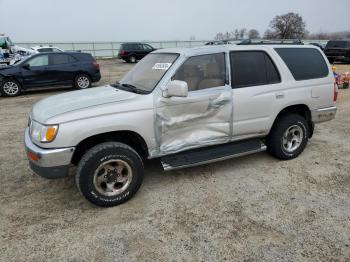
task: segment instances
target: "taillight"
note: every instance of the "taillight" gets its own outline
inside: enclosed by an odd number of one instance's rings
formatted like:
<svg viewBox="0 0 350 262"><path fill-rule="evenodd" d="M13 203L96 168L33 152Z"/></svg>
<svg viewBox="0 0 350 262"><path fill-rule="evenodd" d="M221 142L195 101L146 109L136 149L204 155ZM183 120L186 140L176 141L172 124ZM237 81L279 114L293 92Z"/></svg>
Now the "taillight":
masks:
<svg viewBox="0 0 350 262"><path fill-rule="evenodd" d="M100 65L95 61L97 60L93 60L92 63L92 64L96 69L100 69Z"/></svg>
<svg viewBox="0 0 350 262"><path fill-rule="evenodd" d="M129 53L125 52L127 51L121 50L119 51L119 55L127 55Z"/></svg>
<svg viewBox="0 0 350 262"><path fill-rule="evenodd" d="M337 101L338 93L338 87L337 83L334 83L334 91L333 98L333 102L336 102Z"/></svg>

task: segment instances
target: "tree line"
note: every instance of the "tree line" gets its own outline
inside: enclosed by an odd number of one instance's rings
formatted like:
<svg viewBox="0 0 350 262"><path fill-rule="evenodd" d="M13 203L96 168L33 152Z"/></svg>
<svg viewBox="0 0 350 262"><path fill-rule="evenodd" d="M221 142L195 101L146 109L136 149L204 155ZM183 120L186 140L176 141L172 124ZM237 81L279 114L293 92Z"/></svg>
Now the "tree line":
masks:
<svg viewBox="0 0 350 262"><path fill-rule="evenodd" d="M269 28L265 31L262 37L257 29L248 29L244 28L238 29L234 29L233 31L224 33L220 32L215 35L214 40L226 40L251 39L257 39L261 38L268 39L316 39L335 40L349 38L350 40L350 31L327 33L323 32L315 33L309 33L306 28L306 23L302 17L302 16L296 13L291 12L286 14L276 16L270 21Z"/></svg>

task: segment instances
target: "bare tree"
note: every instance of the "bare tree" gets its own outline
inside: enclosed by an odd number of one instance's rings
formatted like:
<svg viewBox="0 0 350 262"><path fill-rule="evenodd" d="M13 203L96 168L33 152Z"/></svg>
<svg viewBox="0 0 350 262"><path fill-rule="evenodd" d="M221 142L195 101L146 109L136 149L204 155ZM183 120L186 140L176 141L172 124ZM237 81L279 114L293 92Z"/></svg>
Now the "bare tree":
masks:
<svg viewBox="0 0 350 262"><path fill-rule="evenodd" d="M277 38L276 35L276 33L268 29L268 30L265 31L264 36L265 39L273 39Z"/></svg>
<svg viewBox="0 0 350 262"><path fill-rule="evenodd" d="M191 35L190 37L190 41L192 41L196 40L196 39L195 35Z"/></svg>
<svg viewBox="0 0 350 262"><path fill-rule="evenodd" d="M327 33L325 32L320 31L320 32L312 34L308 34L307 37L308 39L323 40L335 40L350 39L350 31L336 32Z"/></svg>
<svg viewBox="0 0 350 262"><path fill-rule="evenodd" d="M240 39L244 39L247 33L247 29L243 28L239 30L239 37Z"/></svg>
<svg viewBox="0 0 350 262"><path fill-rule="evenodd" d="M271 36L270 31L275 37L275 38L286 39L301 38L305 36L307 32L306 29L306 24L303 20L303 19L300 15L296 13L291 12L283 15L277 16L270 22L271 31L270 30L269 35Z"/></svg>
<svg viewBox="0 0 350 262"><path fill-rule="evenodd" d="M218 32L214 38L214 40L218 41L223 40L224 40L224 34L220 32L219 33Z"/></svg>
<svg viewBox="0 0 350 262"><path fill-rule="evenodd" d="M236 28L232 34L234 37L234 39L237 39L235 40L239 39L239 30L237 29Z"/></svg>
<svg viewBox="0 0 350 262"><path fill-rule="evenodd" d="M248 38L251 39L256 39L260 38L260 34L258 30L254 29L250 29L248 32Z"/></svg>
<svg viewBox="0 0 350 262"><path fill-rule="evenodd" d="M228 32L227 31L224 35L224 39L222 40L227 40L231 39L231 34Z"/></svg>

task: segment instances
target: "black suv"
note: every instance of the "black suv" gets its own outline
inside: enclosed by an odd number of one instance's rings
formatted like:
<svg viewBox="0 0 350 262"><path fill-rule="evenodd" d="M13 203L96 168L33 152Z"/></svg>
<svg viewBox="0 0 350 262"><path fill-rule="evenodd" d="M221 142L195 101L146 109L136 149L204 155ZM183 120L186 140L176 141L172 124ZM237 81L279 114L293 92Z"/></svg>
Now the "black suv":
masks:
<svg viewBox="0 0 350 262"><path fill-rule="evenodd" d="M53 52L51 53L39 53L31 56L11 66L8 66L0 69L0 91L3 96L15 96L20 94L22 90L34 87L43 87L55 85L72 85L77 88L82 89L90 87L92 82L99 81L101 77L99 64L96 61L89 53L69 52Z"/></svg>
<svg viewBox="0 0 350 262"><path fill-rule="evenodd" d="M130 63L135 63L136 61L141 59L148 54L156 49L149 45L150 44L138 43L122 43L119 50L118 57L118 58Z"/></svg>
<svg viewBox="0 0 350 262"><path fill-rule="evenodd" d="M350 62L350 40L332 40L327 43L327 44L324 51L327 57L331 64L332 63L337 61L342 62Z"/></svg>

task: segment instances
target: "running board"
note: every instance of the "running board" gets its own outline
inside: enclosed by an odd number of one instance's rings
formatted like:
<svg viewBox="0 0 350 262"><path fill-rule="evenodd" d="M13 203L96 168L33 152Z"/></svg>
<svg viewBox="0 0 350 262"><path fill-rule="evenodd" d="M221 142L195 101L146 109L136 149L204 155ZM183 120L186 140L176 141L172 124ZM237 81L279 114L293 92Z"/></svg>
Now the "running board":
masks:
<svg viewBox="0 0 350 262"><path fill-rule="evenodd" d="M234 142L212 146L196 149L189 150L171 155L161 157L161 162L163 167L165 171L200 165L210 163L227 159L255 153L266 150L266 147L260 139L250 139L248 140Z"/></svg>

